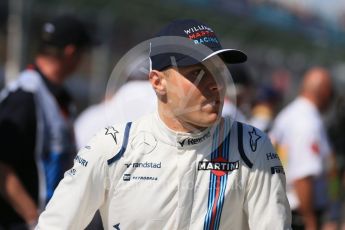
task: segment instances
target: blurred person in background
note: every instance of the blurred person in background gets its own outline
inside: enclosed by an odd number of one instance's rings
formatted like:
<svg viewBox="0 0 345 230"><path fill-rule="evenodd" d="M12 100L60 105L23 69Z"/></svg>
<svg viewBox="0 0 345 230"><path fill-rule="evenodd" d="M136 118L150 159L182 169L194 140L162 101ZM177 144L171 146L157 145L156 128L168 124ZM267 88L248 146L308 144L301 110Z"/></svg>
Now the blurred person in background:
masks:
<svg viewBox="0 0 345 230"><path fill-rule="evenodd" d="M262 85L257 91L256 95L253 101L253 106L251 112L251 116L248 122L250 124L257 128L258 128L265 132L269 132L272 126L279 105L281 100L281 96L279 92L271 86L267 85Z"/></svg>
<svg viewBox="0 0 345 230"><path fill-rule="evenodd" d="M315 67L307 71L303 79L299 96L278 114L270 134L273 142L276 146L279 156L282 161L286 171L287 185L287 192L293 215L292 225L293 229L307 229L309 230L320 229L323 216L330 207L330 203L327 184L330 180L330 176L334 177L335 173L334 160L331 147L329 142L321 115L326 111L330 104L333 90L330 73L326 69L319 67Z"/></svg>
<svg viewBox="0 0 345 230"><path fill-rule="evenodd" d="M99 104L93 105L84 110L77 118L74 126L75 130L76 142L78 149L84 147L91 138L101 129L110 126L115 123L120 123L128 121L133 121L144 115L151 113L155 111L157 101L156 96L148 79L147 74L149 70L149 61L147 57L138 57L135 63L132 63L128 66L124 75L129 76L128 81L117 90L114 95L106 96L105 100Z"/></svg>
<svg viewBox="0 0 345 230"><path fill-rule="evenodd" d="M70 95L63 86L63 82L75 71L81 61L84 50L94 42L84 24L73 15L62 15L44 24L41 31L39 48L33 64L29 65L20 75L17 80L13 82L1 92L0 102L0 144L2 148L0 155L0 229L31 229L35 224L39 214L51 197L55 188L65 172L72 164L75 151L75 145L72 122L73 114L73 105Z"/></svg>

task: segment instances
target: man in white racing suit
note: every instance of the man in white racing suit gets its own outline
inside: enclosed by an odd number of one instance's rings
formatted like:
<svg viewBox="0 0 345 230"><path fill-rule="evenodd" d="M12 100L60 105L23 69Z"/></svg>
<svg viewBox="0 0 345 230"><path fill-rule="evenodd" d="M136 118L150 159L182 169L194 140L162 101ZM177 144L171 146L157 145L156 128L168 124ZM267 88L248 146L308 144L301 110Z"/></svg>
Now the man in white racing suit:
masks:
<svg viewBox="0 0 345 230"><path fill-rule="evenodd" d="M284 169L267 136L259 130L228 118L220 118L224 97L224 89L207 66L212 65L212 55L217 54L226 62L237 63L246 61L246 55L239 50L222 49L212 29L200 22L193 20L179 20L173 22L160 32L158 36L193 36L191 40L199 48L201 40L210 50L210 54L202 59L175 54L173 64L169 64L172 54L150 54L152 65L149 78L158 98L158 111L133 122L108 127L98 133L76 156L74 167L66 172L47 207L40 217L37 229L83 229L91 220L96 210L100 208L104 229L179 229L291 229L291 214L286 195Z"/></svg>

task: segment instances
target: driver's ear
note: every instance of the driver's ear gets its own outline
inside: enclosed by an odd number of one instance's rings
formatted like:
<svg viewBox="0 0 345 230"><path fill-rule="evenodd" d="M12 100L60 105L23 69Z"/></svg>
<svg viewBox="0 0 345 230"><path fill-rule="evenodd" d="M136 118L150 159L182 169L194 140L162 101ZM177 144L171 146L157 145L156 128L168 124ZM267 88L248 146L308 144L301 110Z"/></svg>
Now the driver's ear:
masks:
<svg viewBox="0 0 345 230"><path fill-rule="evenodd" d="M166 95L166 80L163 72L155 70L152 70L149 74L149 79L151 84L158 96L162 96Z"/></svg>

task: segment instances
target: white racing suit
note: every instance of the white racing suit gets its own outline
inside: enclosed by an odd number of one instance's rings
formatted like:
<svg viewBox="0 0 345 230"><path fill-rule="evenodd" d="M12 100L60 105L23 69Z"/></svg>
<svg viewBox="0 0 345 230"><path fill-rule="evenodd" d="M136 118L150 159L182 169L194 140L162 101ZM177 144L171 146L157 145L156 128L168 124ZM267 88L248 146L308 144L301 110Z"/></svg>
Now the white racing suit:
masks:
<svg viewBox="0 0 345 230"><path fill-rule="evenodd" d="M291 215L285 189L285 175L278 156L275 152L268 137L262 132L250 126L233 121L229 118L223 119L213 127L196 134L174 132L165 126L157 114L152 114L135 122L106 128L94 137L76 156L74 167L65 173L64 179L60 183L46 209L39 218L37 229L50 230L58 229L75 230L84 229L91 220L96 210L100 208L104 229L134 230L138 229L161 230L173 230L194 229L199 230L232 229L236 230L243 229L290 229Z"/></svg>

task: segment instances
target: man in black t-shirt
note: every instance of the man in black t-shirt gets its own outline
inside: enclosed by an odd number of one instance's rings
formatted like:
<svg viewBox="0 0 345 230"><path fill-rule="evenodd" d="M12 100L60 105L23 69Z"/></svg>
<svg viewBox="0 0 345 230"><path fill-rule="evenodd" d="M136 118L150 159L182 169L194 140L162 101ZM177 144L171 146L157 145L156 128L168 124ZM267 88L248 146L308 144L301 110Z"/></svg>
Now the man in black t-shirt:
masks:
<svg viewBox="0 0 345 230"><path fill-rule="evenodd" d="M0 157L0 229L28 229L35 225L38 215L52 195L55 188L66 170L71 165L75 150L72 121L71 97L62 85L64 81L71 73L75 71L80 62L83 52L93 42L84 24L76 18L70 15L62 15L43 25L41 37L40 46L33 65L29 65L27 69L21 73L17 80L0 93L0 144L1 148Z"/></svg>

